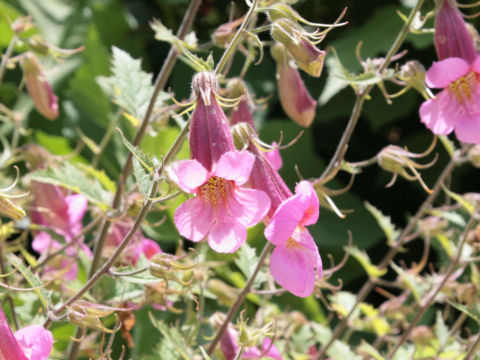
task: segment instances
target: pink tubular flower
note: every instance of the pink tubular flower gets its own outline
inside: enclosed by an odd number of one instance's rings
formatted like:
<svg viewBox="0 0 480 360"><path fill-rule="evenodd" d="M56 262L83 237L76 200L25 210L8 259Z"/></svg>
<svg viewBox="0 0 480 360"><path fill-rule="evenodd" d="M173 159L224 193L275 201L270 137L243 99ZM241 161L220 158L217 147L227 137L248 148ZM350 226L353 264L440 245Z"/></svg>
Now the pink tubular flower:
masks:
<svg viewBox="0 0 480 360"><path fill-rule="evenodd" d="M319 201L315 191L310 183L306 181L302 181L297 184L295 194L286 200L279 206L265 230L265 237L276 246L270 258L270 271L276 282L295 295L301 297L307 297L312 293L315 282L315 272L321 277L322 263L316 244L305 226L316 223L319 215Z"/></svg>
<svg viewBox="0 0 480 360"><path fill-rule="evenodd" d="M31 325L17 331L14 336L9 326L3 310L0 307L0 360L47 360L53 345L53 337L50 331L46 330L41 325Z"/></svg>
<svg viewBox="0 0 480 360"><path fill-rule="evenodd" d="M461 141L468 143L480 144L480 88L479 84L480 70L480 56L471 65L463 59L459 58L450 58L434 63L430 69L426 72L426 83L429 87L436 88L443 88L443 90L437 94L435 98L425 101L420 108L420 113L421 121L435 134L445 135L450 133L455 129L456 136Z"/></svg>
<svg viewBox="0 0 480 360"><path fill-rule="evenodd" d="M442 60L452 57L459 57L471 64L477 56L472 37L467 28L464 20L454 0L437 0L437 7L438 9L435 20L435 35L434 39L435 47L439 59Z"/></svg>
<svg viewBox="0 0 480 360"><path fill-rule="evenodd" d="M282 168L283 164L283 160L280 154L280 152L277 148L272 150L265 153L265 156L271 164L276 171L280 170ZM278 143L274 142L273 141L272 146L276 146L277 144Z"/></svg>
<svg viewBox="0 0 480 360"><path fill-rule="evenodd" d="M211 171L207 169L197 160L185 160L174 163L168 170L169 176L184 192L197 194L194 198L187 201L177 208L174 218L175 224L181 235L192 241L197 242L208 236L209 246L215 251L223 253L232 253L246 240L247 234L246 228L253 226L261 221L269 209L270 201L267 195L262 191L240 187L248 181L254 160L254 156L248 152L229 151L222 155Z"/></svg>

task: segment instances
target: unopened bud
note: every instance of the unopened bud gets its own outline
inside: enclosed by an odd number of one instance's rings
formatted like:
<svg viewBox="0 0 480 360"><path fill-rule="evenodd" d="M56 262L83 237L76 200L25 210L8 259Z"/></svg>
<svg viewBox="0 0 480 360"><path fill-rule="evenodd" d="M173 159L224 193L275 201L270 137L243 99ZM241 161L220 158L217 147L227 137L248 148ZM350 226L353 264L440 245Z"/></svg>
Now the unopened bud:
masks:
<svg viewBox="0 0 480 360"><path fill-rule="evenodd" d="M20 34L20 33L28 30L33 27L34 24L31 22L31 18L32 17L29 16L25 17L20 17L18 18L12 23L11 28L16 34Z"/></svg>
<svg viewBox="0 0 480 360"><path fill-rule="evenodd" d="M227 47L230 42L234 36L236 32L238 27L243 23L244 17L226 23L221 25L213 32L212 39L214 44L219 47Z"/></svg>
<svg viewBox="0 0 480 360"><path fill-rule="evenodd" d="M428 345L428 344L431 340L435 338L434 334L430 328L424 325L421 325L414 328L413 329L411 335L412 340L414 344L419 345Z"/></svg>
<svg viewBox="0 0 480 360"><path fill-rule="evenodd" d="M52 120L58 118L58 98L53 92L52 88L45 77L41 66L36 57L31 53L26 53L22 59L22 65L26 79L26 84L28 92L37 110L45 117Z"/></svg>
<svg viewBox="0 0 480 360"><path fill-rule="evenodd" d="M192 89L196 97L199 98L201 97L205 104L205 105L209 106L211 101L211 97L217 92L218 86L218 82L217 77L214 72L208 72L204 71L199 73L198 73L193 77L192 84Z"/></svg>
<svg viewBox="0 0 480 360"><path fill-rule="evenodd" d="M317 102L310 95L298 71L287 62L282 61L277 63L277 83L279 96L282 107L287 115L298 124L304 127L309 127L313 121L316 111ZM276 44L271 51L275 53L274 57L281 59L279 56L279 50L280 44Z"/></svg>
<svg viewBox="0 0 480 360"><path fill-rule="evenodd" d="M161 252L163 253L157 253L151 258L149 268L150 274L155 277L166 280L171 280L179 283L184 286L189 286L190 282L193 277L193 273L189 270L194 269L195 265L189 265L183 264L177 260L181 259L180 257L168 254ZM184 272L182 279L174 273L178 271Z"/></svg>
<svg viewBox="0 0 480 360"><path fill-rule="evenodd" d="M400 70L400 78L408 83L408 84L421 93L425 93L425 75L426 71L424 67L419 61L413 60L414 61L409 61L402 66Z"/></svg>
<svg viewBox="0 0 480 360"><path fill-rule="evenodd" d="M235 125L233 125L231 129L234 143L237 150L241 151L247 148L249 144L251 137L256 135L255 130L248 123L244 122L240 122Z"/></svg>
<svg viewBox="0 0 480 360"><path fill-rule="evenodd" d="M49 55L51 45L41 36L39 35L34 35L28 40L28 44L31 49L37 53L41 55L45 56Z"/></svg>
<svg viewBox="0 0 480 360"><path fill-rule="evenodd" d="M54 156L44 148L38 145L33 143L29 143L21 147L21 151L29 169L33 170L42 169L46 167L50 163L53 161Z"/></svg>
<svg viewBox="0 0 480 360"><path fill-rule="evenodd" d="M473 63L476 58L476 52L472 37L468 30L461 14L457 7L455 0L437 0L437 12L435 20L435 35L434 39L435 47L438 57L441 60L452 57L458 57L463 59L469 63Z"/></svg>

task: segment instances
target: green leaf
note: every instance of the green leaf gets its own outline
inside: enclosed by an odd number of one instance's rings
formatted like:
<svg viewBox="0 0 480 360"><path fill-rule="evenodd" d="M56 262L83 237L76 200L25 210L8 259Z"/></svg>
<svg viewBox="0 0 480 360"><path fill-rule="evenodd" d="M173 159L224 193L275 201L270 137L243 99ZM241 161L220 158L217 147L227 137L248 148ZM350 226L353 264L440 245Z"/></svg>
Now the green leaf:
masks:
<svg viewBox="0 0 480 360"><path fill-rule="evenodd" d="M391 221L390 217L385 215L379 210L374 206L366 201L365 200L364 204L368 211L372 214L383 231L387 238L387 244L392 245L400 234L400 232Z"/></svg>
<svg viewBox="0 0 480 360"><path fill-rule="evenodd" d="M376 360L385 360L385 359L378 351L378 350L364 340L362 339L361 345L357 348L359 353L364 355L368 355L369 358L372 358Z"/></svg>
<svg viewBox="0 0 480 360"><path fill-rule="evenodd" d="M144 198L149 198L150 196L150 191L152 187L152 181L149 175L136 157L134 157L132 161L133 163L133 167L134 175L136 179L138 186Z"/></svg>
<svg viewBox="0 0 480 360"><path fill-rule="evenodd" d="M406 273L402 268L395 264L396 263L391 262L390 265L393 269L398 275L407 288L410 289L416 300L419 304L421 300L424 292L417 282L415 278L415 275L411 273Z"/></svg>
<svg viewBox="0 0 480 360"><path fill-rule="evenodd" d="M479 324L480 324L480 304L476 303L471 307L469 307L462 305L449 301L447 301L450 305L456 308L466 314L474 320Z"/></svg>
<svg viewBox="0 0 480 360"><path fill-rule="evenodd" d="M247 243L244 243L237 252L237 256L235 259L235 263L240 269L245 276L246 279L249 279L253 273L258 263L258 257L256 254L256 250ZM256 277L253 287L255 288L259 286L266 280L264 272L259 272Z"/></svg>
<svg viewBox="0 0 480 360"><path fill-rule="evenodd" d="M142 166L146 168L148 172L152 172L154 167L153 163L149 157L145 154L137 147L130 143L126 138L123 133L120 129L117 129L119 133L124 144L127 148L132 154L140 163Z"/></svg>
<svg viewBox="0 0 480 360"><path fill-rule="evenodd" d="M160 352L156 355L160 356L156 359L162 360L179 359L189 360L193 358L193 352L186 342L184 336L177 327L171 327L166 324L161 320L155 318L151 312L149 315L150 319L155 328L159 330L163 336L161 341L162 345L169 349L173 349L173 352Z"/></svg>
<svg viewBox="0 0 480 360"><path fill-rule="evenodd" d="M75 166L65 161L60 167L54 168L49 168L36 171L30 174L30 179L41 182L47 183L64 187L78 193L85 195L89 201L98 206L104 211L109 208L111 201L111 193L105 191L99 181L95 179L88 179L85 173L81 171Z"/></svg>
<svg viewBox="0 0 480 360"><path fill-rule="evenodd" d="M105 172L106 171L96 169L89 165L86 165L82 163L77 163L76 166L87 174L92 176L99 181L102 186L107 190L112 193L115 193L116 189L116 185L115 184L108 176Z"/></svg>
<svg viewBox="0 0 480 360"><path fill-rule="evenodd" d="M375 278L383 276L387 273L387 269L380 269L375 265L372 264L369 258L367 253L361 250L354 246L346 246L344 247L345 251L354 257L362 266L370 277Z"/></svg>
<svg viewBox="0 0 480 360"><path fill-rule="evenodd" d="M449 333L448 328L445 323L443 319L443 316L441 311L437 311L436 315L435 334L439 341L440 345L446 345L446 344L448 340Z"/></svg>
<svg viewBox="0 0 480 360"><path fill-rule="evenodd" d="M28 268L24 266L23 262L16 256L12 253L6 253L5 255L9 262L16 268L17 268L27 281L32 288L37 288L35 291L43 304L45 311L48 307L48 302L49 296L47 292L44 287L42 287L43 284L39 277L31 272Z"/></svg>

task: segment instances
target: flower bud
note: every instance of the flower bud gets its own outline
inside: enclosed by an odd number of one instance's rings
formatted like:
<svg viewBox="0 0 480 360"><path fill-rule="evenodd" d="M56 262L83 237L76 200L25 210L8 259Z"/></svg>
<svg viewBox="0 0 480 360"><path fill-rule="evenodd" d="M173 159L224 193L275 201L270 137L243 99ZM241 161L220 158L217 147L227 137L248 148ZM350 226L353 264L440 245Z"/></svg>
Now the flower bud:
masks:
<svg viewBox="0 0 480 360"><path fill-rule="evenodd" d="M45 117L52 120L58 118L58 98L53 92L52 88L43 74L42 68L36 57L31 53L26 53L22 59L22 65L26 79L26 84L28 92L37 110Z"/></svg>
<svg viewBox="0 0 480 360"><path fill-rule="evenodd" d="M212 72L202 72L195 75L192 82L192 88L197 100L197 104L191 118L190 131L190 145L192 158L200 162L208 171L212 171L212 165L217 162L224 153L235 149L232 137L227 119L216 98L216 94L218 86L216 75Z"/></svg>
<svg viewBox="0 0 480 360"><path fill-rule="evenodd" d="M12 23L11 28L16 34L19 34L32 28L35 25L31 22L31 18L32 17L29 16L25 17L20 17L18 18Z"/></svg>
<svg viewBox="0 0 480 360"><path fill-rule="evenodd" d="M425 93L425 75L426 71L424 67L419 61L413 60L414 61L409 61L402 66L400 70L400 78L408 83L412 87L421 93Z"/></svg>
<svg viewBox="0 0 480 360"><path fill-rule="evenodd" d="M428 345L429 342L435 338L434 334L430 328L424 325L421 325L414 328L413 329L411 335L412 341L417 345Z"/></svg>
<svg viewBox="0 0 480 360"><path fill-rule="evenodd" d="M227 47L230 42L234 36L238 28L242 23L245 17L241 17L241 18L225 23L221 25L213 32L212 36L212 40L215 45L222 48Z"/></svg>
<svg viewBox="0 0 480 360"><path fill-rule="evenodd" d="M150 274L155 277L166 280L171 280L176 282L184 286L189 286L191 280L194 274L189 270L194 269L195 265L185 265L178 261L182 258L161 252L154 255L151 259L149 267ZM184 274L183 279L180 279L174 272L176 271L182 271Z"/></svg>
<svg viewBox="0 0 480 360"><path fill-rule="evenodd" d="M306 37L302 35L303 29L296 24L286 19L279 19L272 24L271 35L273 38L284 45L300 68L307 73L315 77L320 77L323 67L324 58L326 54L325 51L320 50Z"/></svg>
<svg viewBox="0 0 480 360"><path fill-rule="evenodd" d="M463 59L469 63L473 63L476 58L476 52L472 37L468 30L461 14L456 5L455 0L437 0L437 12L435 20L435 34L434 41L437 54L440 60L452 57L458 57Z"/></svg>
<svg viewBox="0 0 480 360"><path fill-rule="evenodd" d="M283 46L277 42L272 48L272 53L277 62L277 85L281 104L286 114L299 125L305 127L309 127L311 124L315 116L317 103L310 95L297 69L291 66L286 59L286 55L282 56L279 54L282 50Z"/></svg>
<svg viewBox="0 0 480 360"><path fill-rule="evenodd" d="M247 88L245 84L242 80L238 78L234 78L229 81L227 85L227 93L230 98L238 98L243 97L236 106L232 110L230 118L230 122L232 126L243 122L249 124L255 130L255 125L253 120L251 108L253 108L253 102L250 97Z"/></svg>
<svg viewBox="0 0 480 360"><path fill-rule="evenodd" d="M0 194L0 213L1 215L5 215L15 220L19 220L23 219L26 215L25 211L20 207L16 205L12 202L9 199L5 198Z"/></svg>

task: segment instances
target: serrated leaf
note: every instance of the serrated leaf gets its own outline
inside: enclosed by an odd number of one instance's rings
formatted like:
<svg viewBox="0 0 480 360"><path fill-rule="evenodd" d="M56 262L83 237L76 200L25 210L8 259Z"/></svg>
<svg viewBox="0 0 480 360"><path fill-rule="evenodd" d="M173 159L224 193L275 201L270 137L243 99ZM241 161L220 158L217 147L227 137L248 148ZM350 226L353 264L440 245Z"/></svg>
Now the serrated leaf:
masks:
<svg viewBox="0 0 480 360"><path fill-rule="evenodd" d="M379 269L376 265L372 264L366 252L362 251L356 247L344 247L345 251L355 258L361 265L365 270L369 276L374 278L382 276L386 274L387 269Z"/></svg>
<svg viewBox="0 0 480 360"><path fill-rule="evenodd" d="M455 302L447 301L450 305L456 308L466 314L474 320L479 324L480 324L480 304L476 303L470 308L466 306L454 303Z"/></svg>
<svg viewBox="0 0 480 360"><path fill-rule="evenodd" d="M59 186L64 187L77 193L85 195L89 201L98 206L103 210L107 210L111 201L111 193L105 191L99 181L95 179L88 179L84 172L80 171L77 167L65 161L60 167L43 169L34 172L29 175L32 180Z"/></svg>
<svg viewBox="0 0 480 360"><path fill-rule="evenodd" d="M332 307L343 317L347 315L351 310L356 302L356 296L350 292L344 291L339 291L328 297L330 301ZM357 307L351 317L351 321L358 317L360 309Z"/></svg>
<svg viewBox="0 0 480 360"><path fill-rule="evenodd" d="M113 193L116 191L116 187L115 183L111 180L105 172L104 170L100 170L96 169L89 165L81 164L83 163L79 163L75 165L87 174L92 176L99 181L102 186L107 190Z"/></svg>
<svg viewBox="0 0 480 360"><path fill-rule="evenodd" d="M48 308L48 301L49 297L47 291L42 286L43 284L39 277L31 272L27 267L25 267L21 259L16 256L12 253L6 253L5 255L9 262L16 268L17 268L27 281L32 288L38 288L34 290L37 294L45 310Z"/></svg>
<svg viewBox="0 0 480 360"><path fill-rule="evenodd" d="M391 218L385 215L373 205L367 202L364 202L366 209L373 215L381 229L382 229L387 238L387 244L392 245L396 239L400 234L400 231L396 229L395 225L391 223Z"/></svg>
<svg viewBox="0 0 480 360"><path fill-rule="evenodd" d="M419 285L417 283L413 274L406 273L402 268L395 264L396 263L391 262L390 265L404 283L411 291L415 298L417 302L420 302L423 294L423 292Z"/></svg>
<svg viewBox="0 0 480 360"><path fill-rule="evenodd" d="M155 318L151 312L149 314L150 319L155 328L159 330L163 336L162 342L164 342L174 349L176 354L180 357L186 360L189 360L193 358L193 352L186 342L184 336L177 327L171 327L166 324L162 321ZM171 357L165 357L165 359L171 359ZM171 353L166 356L173 355Z"/></svg>
<svg viewBox="0 0 480 360"><path fill-rule="evenodd" d="M133 167L134 175L137 181L138 186L144 198L149 198L150 196L150 191L152 187L152 181L149 175L136 157L134 157L133 160Z"/></svg>
<svg viewBox="0 0 480 360"><path fill-rule="evenodd" d="M358 348L358 352L364 355L368 355L370 359L371 358L372 358L376 360L382 360L386 359L378 352L378 350L364 340L362 339L361 345Z"/></svg>
<svg viewBox="0 0 480 360"><path fill-rule="evenodd" d="M461 195L449 190L446 186L442 185L442 188L445 193L454 200L461 204L464 209L472 216L475 212L475 205L469 202Z"/></svg>
<svg viewBox="0 0 480 360"><path fill-rule="evenodd" d="M133 58L126 52L116 47L112 47L112 69L113 75L108 78L103 78L103 82L105 82L112 87L114 96L114 102L136 118L143 119L145 115L147 108L154 90L152 83L152 75L143 71L141 67L141 61ZM161 101L165 97L159 97L156 101Z"/></svg>
<svg viewBox="0 0 480 360"><path fill-rule="evenodd" d="M137 147L130 143L126 138L123 133L120 129L117 129L119 133L124 144L127 148L132 154L141 164L142 166L146 168L148 172L152 172L154 167L153 163L149 157L145 154Z"/></svg>
<svg viewBox="0 0 480 360"><path fill-rule="evenodd" d="M435 334L438 339L441 346L443 346L447 344L449 333L448 328L445 323L443 319L442 312L437 310L436 317L435 330Z"/></svg>
<svg viewBox="0 0 480 360"><path fill-rule="evenodd" d="M363 356L357 355L355 354L350 347L350 346L345 343L338 340L335 340L328 350L327 351L327 356L333 360L342 360L346 359L353 360L361 360Z"/></svg>

